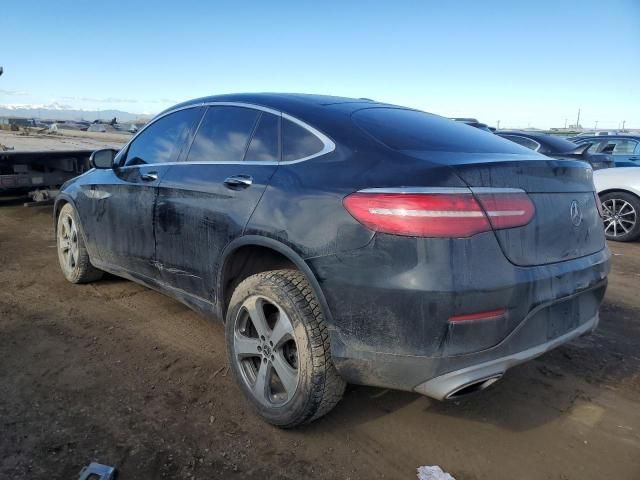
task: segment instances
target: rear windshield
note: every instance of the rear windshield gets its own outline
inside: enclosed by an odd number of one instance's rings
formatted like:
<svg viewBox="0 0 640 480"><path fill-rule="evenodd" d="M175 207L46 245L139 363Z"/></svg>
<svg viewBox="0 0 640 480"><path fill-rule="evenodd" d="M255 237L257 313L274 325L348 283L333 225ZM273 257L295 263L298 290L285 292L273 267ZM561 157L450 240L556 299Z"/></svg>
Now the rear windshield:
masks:
<svg viewBox="0 0 640 480"><path fill-rule="evenodd" d="M418 111L396 108L372 108L355 111L352 116L353 121L367 133L390 148L397 150L416 150L458 152L531 154L530 150L491 133L435 115Z"/></svg>

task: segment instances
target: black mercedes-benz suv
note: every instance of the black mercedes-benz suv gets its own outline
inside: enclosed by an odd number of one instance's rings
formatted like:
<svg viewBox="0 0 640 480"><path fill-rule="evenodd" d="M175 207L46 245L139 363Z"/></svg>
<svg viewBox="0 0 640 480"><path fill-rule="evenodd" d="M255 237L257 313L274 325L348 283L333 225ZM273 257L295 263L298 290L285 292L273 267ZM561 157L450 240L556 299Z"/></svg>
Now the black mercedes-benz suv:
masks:
<svg viewBox="0 0 640 480"><path fill-rule="evenodd" d="M438 399L454 398L482 389L499 379L509 368L596 328L609 270L609 257L589 165L581 161L553 160L490 133L428 113L369 100L294 94L239 94L203 98L179 104L159 114L120 151L100 150L92 154L92 170L66 183L54 206L59 261L66 279L75 283L94 281L107 271L166 293L210 317L225 319L229 362L241 388L261 416L277 426L290 427L324 416L340 400L347 382L414 391Z"/></svg>

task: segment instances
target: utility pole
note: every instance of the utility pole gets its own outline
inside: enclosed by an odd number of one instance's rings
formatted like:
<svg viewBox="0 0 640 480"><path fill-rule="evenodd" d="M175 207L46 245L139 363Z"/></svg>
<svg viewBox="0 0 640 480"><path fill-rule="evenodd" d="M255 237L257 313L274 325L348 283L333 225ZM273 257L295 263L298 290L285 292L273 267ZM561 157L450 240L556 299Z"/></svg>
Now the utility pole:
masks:
<svg viewBox="0 0 640 480"><path fill-rule="evenodd" d="M626 130L625 129L626 120L623 120L622 123L622 131Z"/></svg>
<svg viewBox="0 0 640 480"><path fill-rule="evenodd" d="M497 120L497 129L500 129L500 120Z"/></svg>
<svg viewBox="0 0 640 480"><path fill-rule="evenodd" d="M566 130L567 128L567 124L568 120L569 119L565 118L564 129Z"/></svg>
<svg viewBox="0 0 640 480"><path fill-rule="evenodd" d="M578 111L576 123L576 129L579 129L580 127L580 109L579 107Z"/></svg>
<svg viewBox="0 0 640 480"><path fill-rule="evenodd" d="M595 123L594 130L595 131L597 132L597 128L598 122L596 119Z"/></svg>

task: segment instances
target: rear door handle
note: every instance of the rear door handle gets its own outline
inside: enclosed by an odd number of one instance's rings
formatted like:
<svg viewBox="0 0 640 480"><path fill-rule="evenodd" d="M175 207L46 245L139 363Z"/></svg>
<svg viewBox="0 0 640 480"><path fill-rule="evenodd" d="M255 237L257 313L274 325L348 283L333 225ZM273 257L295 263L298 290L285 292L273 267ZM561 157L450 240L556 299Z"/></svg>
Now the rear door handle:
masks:
<svg viewBox="0 0 640 480"><path fill-rule="evenodd" d="M252 185L253 180L251 176L247 175L236 175L228 177L224 180L224 184L228 187L233 188L246 188Z"/></svg>
<svg viewBox="0 0 640 480"><path fill-rule="evenodd" d="M158 173L154 171L153 172L149 172L141 174L141 179L144 181L149 182L156 181L158 178Z"/></svg>

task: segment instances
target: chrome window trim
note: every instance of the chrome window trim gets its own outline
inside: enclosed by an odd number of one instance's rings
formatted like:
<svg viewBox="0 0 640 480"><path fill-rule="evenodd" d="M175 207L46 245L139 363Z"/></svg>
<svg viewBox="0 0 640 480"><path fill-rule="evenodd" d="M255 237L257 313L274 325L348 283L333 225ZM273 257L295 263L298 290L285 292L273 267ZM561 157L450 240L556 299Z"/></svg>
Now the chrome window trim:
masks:
<svg viewBox="0 0 640 480"><path fill-rule="evenodd" d="M524 189L516 188L475 187L411 187L407 187L375 188L368 188L357 191L359 193L383 193L406 194L469 194L473 193L478 194L494 194L517 193L525 193Z"/></svg>
<svg viewBox="0 0 640 480"><path fill-rule="evenodd" d="M303 121L286 113L271 108L249 103L239 102L202 102L173 109L155 117L141 129L121 148L120 152L125 152L133 141L149 127L166 116L185 109L213 106L232 106L257 110L275 115L293 122L305 129L321 140L323 147L320 151L312 155L295 160L274 162L272 161L193 161L154 163L140 165L118 166L119 169L139 168L149 166L202 164L204 165L213 164L237 164L260 165L286 165L298 163L330 153L336 149L335 143L329 137L310 125ZM196 135L199 125L195 132Z"/></svg>

